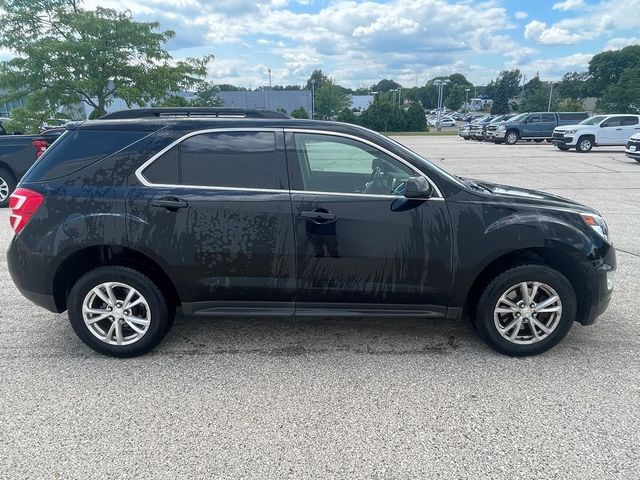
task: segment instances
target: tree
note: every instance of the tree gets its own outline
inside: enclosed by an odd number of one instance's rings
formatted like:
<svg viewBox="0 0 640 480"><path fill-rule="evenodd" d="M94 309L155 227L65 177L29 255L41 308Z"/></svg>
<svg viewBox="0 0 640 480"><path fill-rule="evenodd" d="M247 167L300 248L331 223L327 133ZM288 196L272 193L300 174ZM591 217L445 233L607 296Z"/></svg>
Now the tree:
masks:
<svg viewBox="0 0 640 480"><path fill-rule="evenodd" d="M538 77L534 77L524 86L525 95L519 109L523 112L534 112L547 111L550 92L550 85L541 81Z"/></svg>
<svg viewBox="0 0 640 480"><path fill-rule="evenodd" d="M400 84L392 80L387 79L383 79L371 86L370 90L376 92L382 93L386 93L392 90L397 90L398 88L402 88Z"/></svg>
<svg viewBox="0 0 640 480"><path fill-rule="evenodd" d="M351 103L350 95L345 92L340 86L336 85L332 79L329 79L316 90L315 107L317 117L321 119L329 119L334 118L343 110L350 107Z"/></svg>
<svg viewBox="0 0 640 480"><path fill-rule="evenodd" d="M353 124L357 124L358 122L358 118L350 108L344 108L338 115L336 119L339 122L349 123Z"/></svg>
<svg viewBox="0 0 640 480"><path fill-rule="evenodd" d="M169 94L159 101L154 103L154 106L159 107L187 107L191 106L191 102L186 98L182 96L174 94Z"/></svg>
<svg viewBox="0 0 640 480"><path fill-rule="evenodd" d="M295 109L291 112L291 116L292 118L301 119L309 119L309 115L307 111L302 107L298 107L300 108Z"/></svg>
<svg viewBox="0 0 640 480"><path fill-rule="evenodd" d="M560 97L566 99L577 100L585 97L585 88L588 76L588 73L569 72L564 75L561 82L558 85L557 90Z"/></svg>
<svg viewBox="0 0 640 480"><path fill-rule="evenodd" d="M405 114L406 120L406 131L427 131L427 124L425 111L423 107L416 102L412 102Z"/></svg>
<svg viewBox="0 0 640 480"><path fill-rule="evenodd" d="M570 98L566 98L559 102L557 106L557 110L561 112L580 112L584 110L582 102Z"/></svg>
<svg viewBox="0 0 640 480"><path fill-rule="evenodd" d="M158 22L137 22L130 13L99 7L94 10L86 10L80 7L77 0L0 0L0 9L4 11L0 19L0 46L11 48L19 54L16 58L0 63L0 87L10 91L2 100L8 101L42 92L52 107L77 104L80 100L92 108L97 116L103 115L116 97L123 99L129 107L146 104L165 98L167 94L192 87L200 83L213 56L174 62L163 45L175 35L171 30L158 31Z"/></svg>
<svg viewBox="0 0 640 480"><path fill-rule="evenodd" d="M191 106L200 107L215 107L222 106L223 104L222 100L218 97L219 87L212 82L202 82L197 87L195 97L191 102Z"/></svg>
<svg viewBox="0 0 640 480"><path fill-rule="evenodd" d="M602 95L606 89L613 85L617 84L626 70L640 67L640 45L632 45L616 51L607 51L597 54L590 60L588 69L589 77L587 84L587 90L589 95L598 97Z"/></svg>
<svg viewBox="0 0 640 480"><path fill-rule="evenodd" d="M318 89L326 83L330 81L329 77L323 74L322 70L316 68L312 73L306 83L306 90L312 90L312 82L315 81L315 88Z"/></svg>
<svg viewBox="0 0 640 480"><path fill-rule="evenodd" d="M627 69L621 76L616 84L609 86L604 92L597 105L598 110L608 112L640 114L640 66L632 69Z"/></svg>

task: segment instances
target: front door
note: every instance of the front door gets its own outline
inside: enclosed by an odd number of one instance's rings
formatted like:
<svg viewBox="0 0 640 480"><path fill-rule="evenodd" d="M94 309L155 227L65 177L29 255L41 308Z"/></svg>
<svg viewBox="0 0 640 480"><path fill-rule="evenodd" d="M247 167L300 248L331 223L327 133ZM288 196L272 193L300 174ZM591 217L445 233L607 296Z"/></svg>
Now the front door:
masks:
<svg viewBox="0 0 640 480"><path fill-rule="evenodd" d="M293 313L293 297L295 290L295 256L293 227L282 129L254 131L206 131L192 134L160 154L138 172L127 192L128 232L131 247L154 260L173 280L186 313L262 313L266 314Z"/></svg>
<svg viewBox="0 0 640 480"><path fill-rule="evenodd" d="M600 132L598 136L598 145L624 145L628 139L627 132L628 126L623 125L628 117L620 116L618 117L611 117L601 124Z"/></svg>
<svg viewBox="0 0 640 480"><path fill-rule="evenodd" d="M538 126L538 130L537 137L551 138L553 134L553 131L557 125L556 116L554 113L542 113L541 116L541 121Z"/></svg>
<svg viewBox="0 0 640 480"><path fill-rule="evenodd" d="M296 314L320 314L328 308L347 315L372 314L387 311L396 314L442 315L448 303L451 280L451 228L445 200L440 196L426 200L408 200L401 195L407 177L420 173L415 168L368 142L331 133L286 132L287 157L292 185L292 202L296 236L298 292L296 296Z"/></svg>

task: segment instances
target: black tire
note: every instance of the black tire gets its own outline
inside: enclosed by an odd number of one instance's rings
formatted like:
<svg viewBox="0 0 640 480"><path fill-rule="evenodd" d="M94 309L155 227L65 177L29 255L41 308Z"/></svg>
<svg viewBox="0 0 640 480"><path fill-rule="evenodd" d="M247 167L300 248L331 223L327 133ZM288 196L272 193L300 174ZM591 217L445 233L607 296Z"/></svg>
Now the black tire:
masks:
<svg viewBox="0 0 640 480"><path fill-rule="evenodd" d="M558 145L556 145L557 148L562 151L569 151L570 149L569 147Z"/></svg>
<svg viewBox="0 0 640 480"><path fill-rule="evenodd" d="M528 264L512 268L498 275L488 282L478 301L474 317L475 327L487 344L499 352L511 356L524 356L540 354L552 348L564 338L570 329L575 319L577 306L575 292L569 281L559 272L544 265ZM533 281L540 282L549 286L557 293L562 303L562 311L557 324L550 334L536 343L526 344L513 343L502 336L499 332L494 321L494 311L501 296L511 288L520 283Z"/></svg>
<svg viewBox="0 0 640 480"><path fill-rule="evenodd" d="M545 140L543 139L534 139L534 142L539 143L543 142Z"/></svg>
<svg viewBox="0 0 640 480"><path fill-rule="evenodd" d="M171 313L173 309L169 310L165 296L152 280L141 273L130 268L118 266L104 266L91 271L80 278L73 287L69 295L68 308L68 314L71 325L78 337L88 346L95 351L105 355L124 358L137 356L148 352L160 343L170 328L173 320ZM107 282L119 282L134 288L143 296L149 306L150 320L148 329L140 339L128 345L113 345L101 340L91 333L84 320L82 309L85 298L93 288Z"/></svg>
<svg viewBox="0 0 640 480"><path fill-rule="evenodd" d="M470 137L461 137L465 139L463 140L470 140Z"/></svg>
<svg viewBox="0 0 640 480"><path fill-rule="evenodd" d="M501 144L504 142L501 140L494 140L493 142L496 144Z"/></svg>
<svg viewBox="0 0 640 480"><path fill-rule="evenodd" d="M586 153L590 151L593 147L593 137L589 136L583 136L578 139L578 140L576 144L576 150L581 153Z"/></svg>
<svg viewBox="0 0 640 480"><path fill-rule="evenodd" d="M0 168L0 187L2 187L2 192L0 192L0 208L8 207L9 197L16 187L17 182L14 176L11 172L4 168Z"/></svg>
<svg viewBox="0 0 640 480"><path fill-rule="evenodd" d="M504 142L509 145L513 145L516 144L519 139L519 136L517 131L513 130L508 130L510 131L507 131L504 138Z"/></svg>

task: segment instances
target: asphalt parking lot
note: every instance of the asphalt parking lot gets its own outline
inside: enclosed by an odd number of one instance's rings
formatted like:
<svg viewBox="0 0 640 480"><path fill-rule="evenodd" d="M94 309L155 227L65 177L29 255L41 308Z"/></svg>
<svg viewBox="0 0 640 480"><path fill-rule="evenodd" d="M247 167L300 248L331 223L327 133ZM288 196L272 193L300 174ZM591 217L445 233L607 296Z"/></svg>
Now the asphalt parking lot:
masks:
<svg viewBox="0 0 640 480"><path fill-rule="evenodd" d="M369 478L374 479L435 478L640 479L640 283L640 164L625 157L622 149L596 149L590 154L560 152L549 144L493 145L448 136L406 137L397 138L455 174L553 192L597 207L608 221L618 250L617 286L611 307L592 328L576 325L557 348L539 357L515 359L495 354L478 339L469 325L405 319L346 320L342 319L291 320L211 319L178 318L166 341L149 356L118 361L91 352L75 337L65 315L55 315L33 306L17 293L7 273L5 256L0 254L0 478ZM0 253L5 251L11 239L7 209L0 210Z"/></svg>

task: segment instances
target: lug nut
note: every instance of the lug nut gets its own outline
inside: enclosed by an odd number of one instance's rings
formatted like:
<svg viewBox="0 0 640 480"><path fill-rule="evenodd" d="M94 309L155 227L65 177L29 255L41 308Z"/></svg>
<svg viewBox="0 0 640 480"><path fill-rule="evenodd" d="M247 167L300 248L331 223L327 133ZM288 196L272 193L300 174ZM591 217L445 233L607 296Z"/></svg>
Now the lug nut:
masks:
<svg viewBox="0 0 640 480"><path fill-rule="evenodd" d="M114 317L112 316L110 316L109 319L110 321L114 321Z"/></svg>
<svg viewBox="0 0 640 480"><path fill-rule="evenodd" d="M517 317L515 318L520 318L521 314L520 312L516 312L515 316Z"/></svg>
<svg viewBox="0 0 640 480"><path fill-rule="evenodd" d="M530 308L534 308L535 307L535 303L531 303L530 306Z"/></svg>

